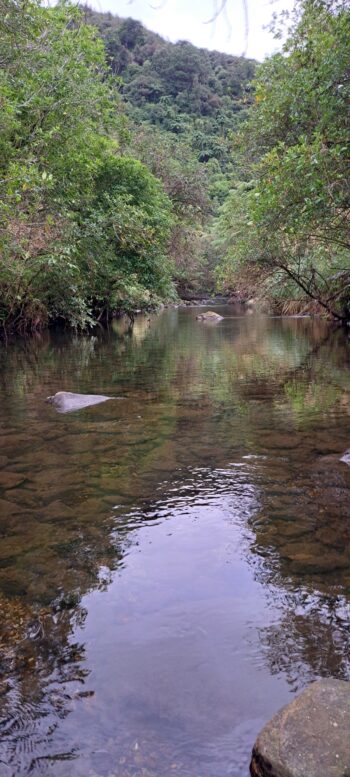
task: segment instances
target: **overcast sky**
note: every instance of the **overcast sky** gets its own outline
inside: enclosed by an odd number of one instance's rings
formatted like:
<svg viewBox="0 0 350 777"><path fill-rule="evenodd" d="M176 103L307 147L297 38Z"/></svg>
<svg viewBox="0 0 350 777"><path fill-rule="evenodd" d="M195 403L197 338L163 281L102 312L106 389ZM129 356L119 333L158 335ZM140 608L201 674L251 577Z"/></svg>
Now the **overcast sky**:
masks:
<svg viewBox="0 0 350 777"><path fill-rule="evenodd" d="M220 8L221 0L194 0L89 0L88 4L101 11L110 11L122 17L131 17L141 20L148 28L157 32L171 41L182 40L189 40L197 46L215 49L237 55L244 53L248 56L262 60L264 56L278 49L280 45L264 27L269 23L274 12L278 13L285 9L292 9L293 0L247 0L249 24L248 44L246 49L245 36L244 5L242 0L227 0L227 15L221 13L215 22L208 23L213 17L215 6Z"/></svg>

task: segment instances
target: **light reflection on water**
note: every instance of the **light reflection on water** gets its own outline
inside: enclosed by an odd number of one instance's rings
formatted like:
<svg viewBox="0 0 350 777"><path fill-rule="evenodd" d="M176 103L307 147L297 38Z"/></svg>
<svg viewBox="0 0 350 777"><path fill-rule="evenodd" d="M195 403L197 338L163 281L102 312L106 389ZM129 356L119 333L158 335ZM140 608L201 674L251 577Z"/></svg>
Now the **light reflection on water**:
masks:
<svg viewBox="0 0 350 777"><path fill-rule="evenodd" d="M137 319L132 333L119 321L108 335L73 337L57 333L11 344L0 352L1 374L0 530L1 708L0 774L87 777L222 777L247 777L251 745L260 727L291 695L319 676L349 677L350 507L350 468L337 460L350 444L349 342L321 321L234 316L232 307L221 311L229 317L214 327L195 321L195 310L173 310ZM103 393L123 398L68 415L59 415L42 399L58 390Z"/></svg>

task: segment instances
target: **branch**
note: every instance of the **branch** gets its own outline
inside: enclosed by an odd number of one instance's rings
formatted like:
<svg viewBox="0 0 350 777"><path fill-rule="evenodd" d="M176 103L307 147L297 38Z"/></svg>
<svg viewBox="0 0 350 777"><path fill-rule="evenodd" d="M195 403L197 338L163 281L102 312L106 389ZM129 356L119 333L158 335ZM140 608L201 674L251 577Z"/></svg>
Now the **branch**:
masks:
<svg viewBox="0 0 350 777"><path fill-rule="evenodd" d="M346 317L341 315L336 312L325 302L321 299L315 294L306 286L304 281L293 272L288 266L283 264L279 262L277 265L286 272L286 273L308 296L319 304L333 317L344 324L347 320Z"/></svg>

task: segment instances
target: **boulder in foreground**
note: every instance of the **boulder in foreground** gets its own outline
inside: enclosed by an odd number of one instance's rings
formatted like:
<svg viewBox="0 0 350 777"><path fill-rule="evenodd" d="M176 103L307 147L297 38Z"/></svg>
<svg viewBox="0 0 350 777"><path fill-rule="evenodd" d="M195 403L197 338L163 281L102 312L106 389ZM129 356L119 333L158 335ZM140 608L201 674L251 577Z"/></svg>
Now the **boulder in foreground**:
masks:
<svg viewBox="0 0 350 777"><path fill-rule="evenodd" d="M304 692L276 714L260 733L254 746L250 769L252 777L322 777L350 777L350 682L326 679L313 683Z"/></svg>
<svg viewBox="0 0 350 777"><path fill-rule="evenodd" d="M54 405L58 412L65 413L74 411L109 400L111 397L100 395L83 394L61 391L52 396L47 397L46 401L49 403Z"/></svg>

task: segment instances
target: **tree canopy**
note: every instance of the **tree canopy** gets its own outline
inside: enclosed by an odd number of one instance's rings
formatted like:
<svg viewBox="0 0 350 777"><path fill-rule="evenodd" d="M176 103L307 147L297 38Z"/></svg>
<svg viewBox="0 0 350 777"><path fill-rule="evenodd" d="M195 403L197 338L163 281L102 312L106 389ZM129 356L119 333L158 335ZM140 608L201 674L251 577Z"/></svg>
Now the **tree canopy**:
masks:
<svg viewBox="0 0 350 777"><path fill-rule="evenodd" d="M171 224L171 204L161 185L141 162L120 153L125 131L116 84L108 72L103 43L96 30L85 23L82 12L64 1L51 8L44 7L34 0L1 0L1 75L0 80L1 120L1 181L0 186L1 244L0 285L1 289L0 322L5 329L33 328L58 319L83 326L121 308L136 308L173 294L169 262L166 258L166 246Z"/></svg>
<svg viewBox="0 0 350 777"><path fill-rule="evenodd" d="M232 284L238 272L253 272L265 279L265 291L275 287L276 296L307 295L336 317L343 319L349 318L350 282L350 237L349 230L350 196L349 184L350 130L349 108L350 86L349 69L350 13L348 3L335 0L300 0L292 17L288 38L281 54L276 54L259 67L254 84L255 102L241 136L241 174L222 210L217 228L218 240L225 251L225 260L221 273L224 280Z"/></svg>
<svg viewBox="0 0 350 777"><path fill-rule="evenodd" d="M250 84L255 71L255 62L246 58L198 48L187 41L169 42L147 29L138 21L95 12L86 7L86 18L99 29L106 46L107 55L112 71L121 77L121 92L126 102L127 113L138 124L147 122L173 133L183 135L201 162L215 157L225 167L230 161L230 138L232 131L239 123L250 101Z"/></svg>
<svg viewBox="0 0 350 777"><path fill-rule="evenodd" d="M350 13L347 0L297 0L284 49L257 68L252 60L197 48L184 40L173 45L145 28L140 22L79 8L63 0L50 9L36 0L0 0L0 220L0 324L5 331L33 329L57 321L80 327L99 322L119 312L155 306L164 301L218 289L268 297L280 311L304 309L306 299L343 322L350 316L349 157L349 63Z"/></svg>

